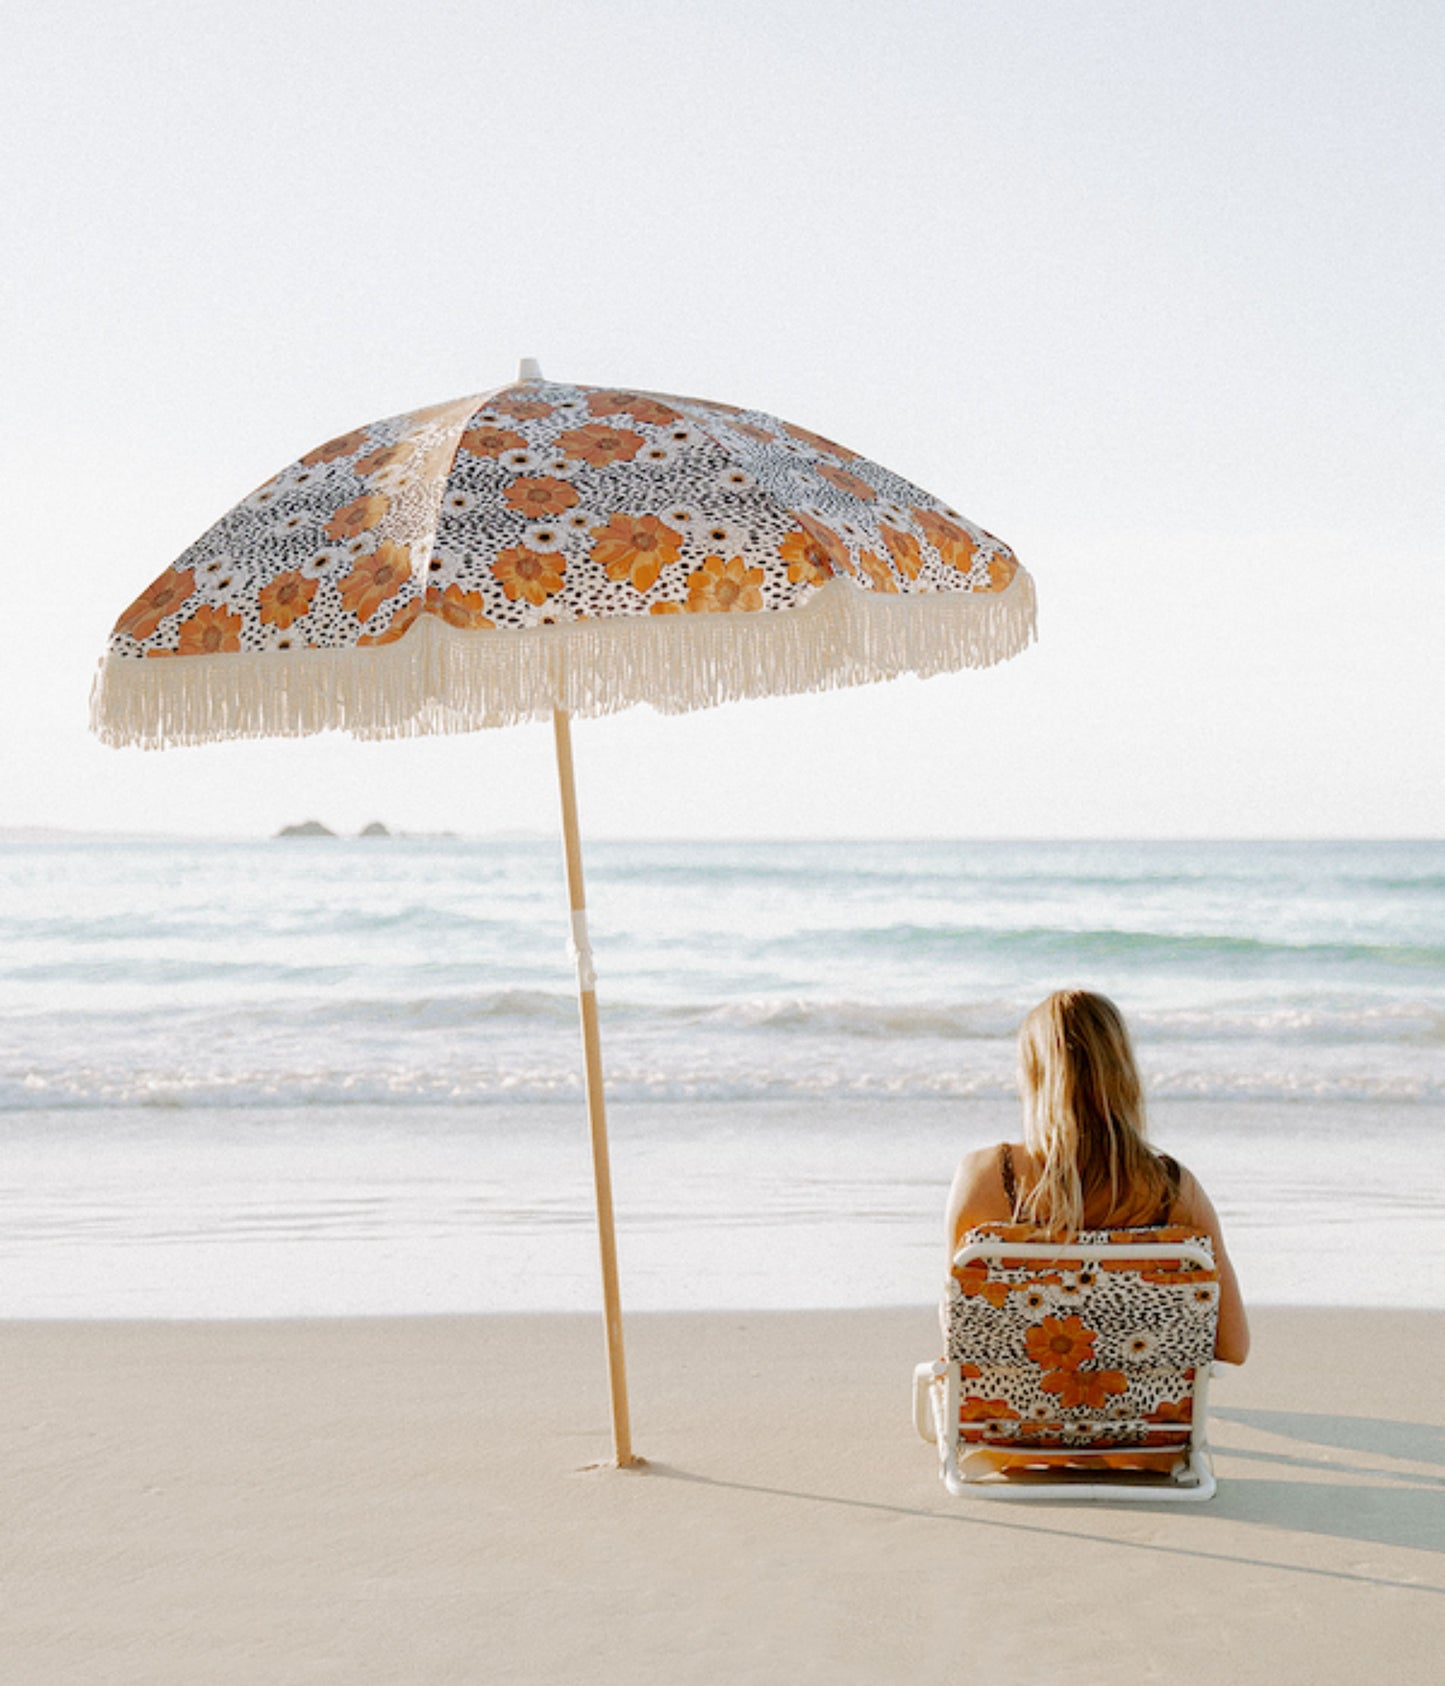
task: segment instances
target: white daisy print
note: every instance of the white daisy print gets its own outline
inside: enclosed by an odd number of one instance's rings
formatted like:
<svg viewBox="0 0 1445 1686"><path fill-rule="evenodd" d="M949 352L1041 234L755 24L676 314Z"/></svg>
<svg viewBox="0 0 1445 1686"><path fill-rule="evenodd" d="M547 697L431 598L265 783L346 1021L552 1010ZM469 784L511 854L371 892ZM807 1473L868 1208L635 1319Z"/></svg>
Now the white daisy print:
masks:
<svg viewBox="0 0 1445 1686"><path fill-rule="evenodd" d="M554 521L535 523L524 530L522 542L528 549L540 553L553 553L561 550L569 531L565 523Z"/></svg>

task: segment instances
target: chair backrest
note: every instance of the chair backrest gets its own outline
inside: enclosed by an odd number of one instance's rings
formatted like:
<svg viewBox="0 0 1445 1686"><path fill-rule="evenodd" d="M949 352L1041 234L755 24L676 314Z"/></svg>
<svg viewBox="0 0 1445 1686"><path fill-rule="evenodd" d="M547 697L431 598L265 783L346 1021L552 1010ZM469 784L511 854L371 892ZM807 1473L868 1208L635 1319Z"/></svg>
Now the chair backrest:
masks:
<svg viewBox="0 0 1445 1686"><path fill-rule="evenodd" d="M1220 1290L1210 1237L1182 1227L1080 1232L1068 1242L1045 1239L1029 1225L989 1225L968 1232L956 1255L941 1309L947 1358L961 1364L960 1437L973 1442L1103 1451L1113 1447L1168 1448L1190 1439L1196 1388L1213 1358Z"/></svg>

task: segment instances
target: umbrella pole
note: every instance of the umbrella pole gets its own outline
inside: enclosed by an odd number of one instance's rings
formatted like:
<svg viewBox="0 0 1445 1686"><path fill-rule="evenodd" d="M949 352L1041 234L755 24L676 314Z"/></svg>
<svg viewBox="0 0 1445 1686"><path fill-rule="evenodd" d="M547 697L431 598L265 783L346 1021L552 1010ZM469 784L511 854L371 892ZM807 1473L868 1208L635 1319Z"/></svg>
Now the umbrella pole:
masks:
<svg viewBox="0 0 1445 1686"><path fill-rule="evenodd" d="M598 1017L591 949L587 933L585 891L572 758L569 714L556 708L553 719L562 814L565 867L571 915L572 947L577 966L579 1002L585 1062L585 1090L592 1152L599 1237L614 1450L618 1468L632 1467L639 1461L632 1453L627 1393Z"/></svg>

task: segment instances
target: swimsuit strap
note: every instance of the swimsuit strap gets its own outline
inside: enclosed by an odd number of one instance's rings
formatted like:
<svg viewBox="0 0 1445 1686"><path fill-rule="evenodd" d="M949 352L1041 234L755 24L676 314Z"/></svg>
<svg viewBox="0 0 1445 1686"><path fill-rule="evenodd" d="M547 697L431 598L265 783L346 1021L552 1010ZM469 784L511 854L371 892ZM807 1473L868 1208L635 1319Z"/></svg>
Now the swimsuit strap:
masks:
<svg viewBox="0 0 1445 1686"><path fill-rule="evenodd" d="M1011 1213L1016 1219L1018 1202L1016 1181L1010 1144L1006 1142L1000 1144L1000 1159L999 1168L1005 1196L1009 1203Z"/></svg>
<svg viewBox="0 0 1445 1686"><path fill-rule="evenodd" d="M1167 1176L1167 1187L1157 1216L1154 1221L1156 1225L1167 1225L1173 1207L1179 1196L1182 1179L1181 1166L1174 1158L1166 1154L1159 1154L1159 1159Z"/></svg>

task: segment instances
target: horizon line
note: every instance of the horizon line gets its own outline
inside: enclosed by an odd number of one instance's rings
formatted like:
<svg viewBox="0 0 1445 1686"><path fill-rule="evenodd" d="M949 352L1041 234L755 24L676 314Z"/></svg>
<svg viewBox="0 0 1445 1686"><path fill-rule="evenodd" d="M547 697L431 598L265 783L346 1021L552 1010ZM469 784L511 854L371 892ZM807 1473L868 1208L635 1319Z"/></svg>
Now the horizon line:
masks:
<svg viewBox="0 0 1445 1686"><path fill-rule="evenodd" d="M720 835L700 832L648 833L588 832L587 842L643 844L823 844L986 843L990 844L1197 843L1324 844L1445 843L1445 836L1411 833L1256 833L1222 832L1001 833L925 832L884 834L822 833ZM289 840L278 831L153 831L126 827L94 828L41 825L0 826L0 842L103 841L218 843ZM528 842L551 840L560 834L550 828L504 827L485 832L448 828L408 830L388 827L383 834L333 830L300 838L305 841L391 841Z"/></svg>

